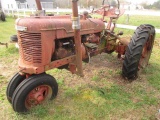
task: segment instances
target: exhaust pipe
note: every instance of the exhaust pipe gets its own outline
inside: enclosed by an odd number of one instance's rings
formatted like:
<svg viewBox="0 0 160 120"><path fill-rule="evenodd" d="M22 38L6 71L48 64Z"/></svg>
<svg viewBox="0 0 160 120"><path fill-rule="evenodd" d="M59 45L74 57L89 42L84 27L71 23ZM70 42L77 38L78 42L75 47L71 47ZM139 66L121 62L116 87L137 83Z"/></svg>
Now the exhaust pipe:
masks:
<svg viewBox="0 0 160 120"><path fill-rule="evenodd" d="M74 31L74 36L75 46L76 56L76 60L77 74L81 76L83 76L82 61L82 57L81 42L80 27L80 19L78 15L78 3L77 5L78 0L72 0L72 15L73 13L72 18L72 28Z"/></svg>
<svg viewBox="0 0 160 120"><path fill-rule="evenodd" d="M36 2L37 7L38 11L38 16L45 16L45 10L42 10L42 8L40 0L35 0Z"/></svg>
<svg viewBox="0 0 160 120"><path fill-rule="evenodd" d="M41 5L40 0L36 0L36 4L39 11L42 10L42 6Z"/></svg>

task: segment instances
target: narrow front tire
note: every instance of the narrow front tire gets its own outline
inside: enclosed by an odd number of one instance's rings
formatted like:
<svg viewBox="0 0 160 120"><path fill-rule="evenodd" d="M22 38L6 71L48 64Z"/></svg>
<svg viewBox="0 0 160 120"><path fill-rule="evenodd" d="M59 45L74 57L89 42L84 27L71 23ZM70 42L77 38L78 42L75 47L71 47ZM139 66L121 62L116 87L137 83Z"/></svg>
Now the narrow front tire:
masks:
<svg viewBox="0 0 160 120"><path fill-rule="evenodd" d="M17 112L22 113L26 112L32 108L33 107L41 104L48 100L51 100L56 97L56 96L58 92L58 85L55 79L51 76L43 73L44 74L35 75L28 78L24 81L21 82L18 86L14 92L12 99L12 103L13 109Z"/></svg>

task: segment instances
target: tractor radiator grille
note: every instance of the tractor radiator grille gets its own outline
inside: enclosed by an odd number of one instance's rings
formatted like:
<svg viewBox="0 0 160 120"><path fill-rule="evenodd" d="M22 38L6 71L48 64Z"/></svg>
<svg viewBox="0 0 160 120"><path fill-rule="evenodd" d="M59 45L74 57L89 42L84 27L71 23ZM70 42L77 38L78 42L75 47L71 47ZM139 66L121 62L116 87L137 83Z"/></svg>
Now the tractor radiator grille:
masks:
<svg viewBox="0 0 160 120"><path fill-rule="evenodd" d="M20 51L23 53L20 53L23 59L28 62L37 63L41 63L42 61L41 56L42 58L42 52L41 37L41 33L33 33L23 32L19 32L20 37L21 41L20 39L21 48L22 47Z"/></svg>

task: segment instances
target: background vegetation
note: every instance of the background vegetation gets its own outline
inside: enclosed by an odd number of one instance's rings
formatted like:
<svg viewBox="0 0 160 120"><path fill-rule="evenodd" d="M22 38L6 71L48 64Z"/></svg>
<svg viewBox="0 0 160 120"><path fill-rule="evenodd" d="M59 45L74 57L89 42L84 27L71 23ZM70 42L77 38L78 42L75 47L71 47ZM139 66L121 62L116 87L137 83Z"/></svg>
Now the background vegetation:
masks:
<svg viewBox="0 0 160 120"><path fill-rule="evenodd" d="M100 6L101 4L102 6L102 0L80 0L79 2L79 6L81 7L90 8L88 7L92 6L96 8ZM70 8L71 6L71 1L69 0L64 0L66 1L62 0L53 0L54 4L55 7L66 8ZM158 0L152 4L148 4L147 2L142 2L141 4L144 8L145 9L158 9L156 10L160 9L160 0ZM121 4L122 3L131 5L130 4L132 3L127 1L127 0L119 0ZM111 5L115 5L116 3L115 1L117 0L108 0L108 3Z"/></svg>
<svg viewBox="0 0 160 120"><path fill-rule="evenodd" d="M160 0L158 0L152 4L148 4L145 2L141 4L145 9L159 9L160 11Z"/></svg>

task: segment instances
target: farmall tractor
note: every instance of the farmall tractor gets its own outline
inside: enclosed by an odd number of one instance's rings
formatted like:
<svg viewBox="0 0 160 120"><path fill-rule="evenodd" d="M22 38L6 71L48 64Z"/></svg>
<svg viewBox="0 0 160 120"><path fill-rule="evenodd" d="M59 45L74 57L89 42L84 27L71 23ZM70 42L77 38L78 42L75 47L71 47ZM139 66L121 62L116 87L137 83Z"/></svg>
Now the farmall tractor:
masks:
<svg viewBox="0 0 160 120"><path fill-rule="evenodd" d="M6 92L8 100L12 105L15 111L21 113L29 111L33 107L37 105L41 104L48 100L55 98L58 92L58 85L54 77L45 73L45 71L56 68L65 68L72 72L82 76L84 75L82 69L82 61L89 62L92 56L94 56L103 52L107 53L118 52L118 57L125 56L123 59L122 76L130 81L137 78L137 74L139 69L144 68L148 63L151 53L154 41L155 33L155 28L152 26L147 24L141 25L137 28L132 37L131 40L124 40L119 36L124 33L120 32L116 34L114 31L116 21L123 12L123 11L119 9L119 1L117 0L117 4L115 6L111 6L107 1L103 0L101 9L93 10L92 13L101 14L103 17L99 19L90 18L86 12L80 16L78 13L77 4L78 0L72 0L72 15L54 16L41 16L43 15L33 16L16 20L16 27L18 39L20 57L18 63L19 67L19 71L13 76L9 83L7 87L7 92ZM38 10L42 10L39 0L36 0ZM108 16L109 20L105 21Z"/></svg>

